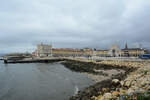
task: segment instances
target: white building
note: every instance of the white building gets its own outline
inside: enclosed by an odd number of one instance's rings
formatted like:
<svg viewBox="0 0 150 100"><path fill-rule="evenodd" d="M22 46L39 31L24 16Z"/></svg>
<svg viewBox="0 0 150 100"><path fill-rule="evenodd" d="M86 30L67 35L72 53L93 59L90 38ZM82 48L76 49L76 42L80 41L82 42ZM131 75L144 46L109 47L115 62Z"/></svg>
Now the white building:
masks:
<svg viewBox="0 0 150 100"><path fill-rule="evenodd" d="M109 55L112 57L120 57L121 55L121 50L119 46L115 45L114 45L110 48L109 53Z"/></svg>
<svg viewBox="0 0 150 100"><path fill-rule="evenodd" d="M40 43L42 44L37 45L36 54L36 56L41 57L45 57L52 56L52 46L50 45L44 44Z"/></svg>

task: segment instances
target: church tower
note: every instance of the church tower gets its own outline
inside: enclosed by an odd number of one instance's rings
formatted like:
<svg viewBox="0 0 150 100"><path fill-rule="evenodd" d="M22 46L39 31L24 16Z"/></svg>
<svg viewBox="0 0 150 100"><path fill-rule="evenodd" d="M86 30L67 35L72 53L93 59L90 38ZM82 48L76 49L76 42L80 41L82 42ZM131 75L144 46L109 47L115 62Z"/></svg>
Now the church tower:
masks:
<svg viewBox="0 0 150 100"><path fill-rule="evenodd" d="M126 42L125 47L125 49L128 49L128 46Z"/></svg>

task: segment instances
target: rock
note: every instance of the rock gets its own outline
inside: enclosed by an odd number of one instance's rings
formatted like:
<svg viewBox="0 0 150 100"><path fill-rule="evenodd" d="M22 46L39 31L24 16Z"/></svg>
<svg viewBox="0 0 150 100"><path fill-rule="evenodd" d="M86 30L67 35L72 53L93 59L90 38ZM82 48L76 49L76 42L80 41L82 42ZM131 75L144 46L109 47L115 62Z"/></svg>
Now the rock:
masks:
<svg viewBox="0 0 150 100"><path fill-rule="evenodd" d="M112 82L116 84L120 83L119 82L119 80L117 79L113 79Z"/></svg>
<svg viewBox="0 0 150 100"><path fill-rule="evenodd" d="M107 88L102 88L102 92L104 92L104 93L109 91L109 89Z"/></svg>
<svg viewBox="0 0 150 100"><path fill-rule="evenodd" d="M121 86L125 85L124 84L124 81L120 81Z"/></svg>
<svg viewBox="0 0 150 100"><path fill-rule="evenodd" d="M141 88L139 88L138 91L138 93L144 93L146 91ZM137 91L136 90L136 92L137 92Z"/></svg>
<svg viewBox="0 0 150 100"><path fill-rule="evenodd" d="M127 92L129 94L127 95L132 95L133 92L134 94L134 89L133 91L130 87Z"/></svg>
<svg viewBox="0 0 150 100"><path fill-rule="evenodd" d="M96 100L106 100L103 96L100 98ZM108 99L107 98L107 100L108 100Z"/></svg>
<svg viewBox="0 0 150 100"><path fill-rule="evenodd" d="M147 83L146 80L143 79L140 84L143 88Z"/></svg>
<svg viewBox="0 0 150 100"><path fill-rule="evenodd" d="M134 82L133 80L131 85L134 86L137 84L137 81L134 80Z"/></svg>
<svg viewBox="0 0 150 100"><path fill-rule="evenodd" d="M145 88L146 90L150 90L150 85L146 85Z"/></svg>
<svg viewBox="0 0 150 100"><path fill-rule="evenodd" d="M99 95L101 96L99 96L94 100L103 100L102 97L104 96Z"/></svg>
<svg viewBox="0 0 150 100"><path fill-rule="evenodd" d="M129 87L131 86L132 80L127 80L124 85L124 86Z"/></svg>
<svg viewBox="0 0 150 100"><path fill-rule="evenodd" d="M127 93L127 91L122 89L120 89L120 95L128 94Z"/></svg>
<svg viewBox="0 0 150 100"><path fill-rule="evenodd" d="M131 88L133 89L131 90L137 91L139 88L138 87L133 85Z"/></svg>
<svg viewBox="0 0 150 100"><path fill-rule="evenodd" d="M93 100L97 100L98 97L94 96L92 96L91 99Z"/></svg>
<svg viewBox="0 0 150 100"><path fill-rule="evenodd" d="M104 96L105 100L108 100L112 98L112 94L110 93L105 93Z"/></svg>
<svg viewBox="0 0 150 100"><path fill-rule="evenodd" d="M121 94L119 93L121 92L116 91L112 92L112 95L115 96L119 96Z"/></svg>

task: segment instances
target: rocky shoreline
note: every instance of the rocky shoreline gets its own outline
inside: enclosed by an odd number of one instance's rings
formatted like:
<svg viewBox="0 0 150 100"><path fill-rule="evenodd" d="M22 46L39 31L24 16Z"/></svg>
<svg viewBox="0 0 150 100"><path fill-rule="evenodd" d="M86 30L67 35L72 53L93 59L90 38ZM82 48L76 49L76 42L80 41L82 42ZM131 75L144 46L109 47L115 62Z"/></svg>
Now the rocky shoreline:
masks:
<svg viewBox="0 0 150 100"><path fill-rule="evenodd" d="M68 61L62 63L65 65L65 66L73 71L84 73L86 72L87 73L99 76L100 75L107 76L106 74L100 71L101 72L95 71L98 70L110 70L114 69L119 71L122 70L124 71L124 73L120 73L112 75L111 77L102 81L100 81L93 85L86 88L82 91L79 91L77 95L76 96L72 96L69 100L101 100L99 99L98 99L101 94L101 96L108 92L114 91L118 88L121 87L120 82L126 79L128 74L137 70L137 67L129 66L131 67L126 66L126 63L121 65L116 63L114 61L112 65L111 62L98 62L88 61L72 60L66 60ZM104 98L103 100L105 100Z"/></svg>
<svg viewBox="0 0 150 100"><path fill-rule="evenodd" d="M150 100L150 62L149 61L145 61L141 62L124 62L124 64L126 64L131 65L126 67L131 67L131 66L135 68L136 68L138 69L126 75L128 76L123 80L121 81L117 79L114 81L118 84L117 86L114 90L108 91L103 94L99 94L99 96L97 96L92 100ZM121 61L120 63L122 63ZM118 63L119 65L119 62Z"/></svg>

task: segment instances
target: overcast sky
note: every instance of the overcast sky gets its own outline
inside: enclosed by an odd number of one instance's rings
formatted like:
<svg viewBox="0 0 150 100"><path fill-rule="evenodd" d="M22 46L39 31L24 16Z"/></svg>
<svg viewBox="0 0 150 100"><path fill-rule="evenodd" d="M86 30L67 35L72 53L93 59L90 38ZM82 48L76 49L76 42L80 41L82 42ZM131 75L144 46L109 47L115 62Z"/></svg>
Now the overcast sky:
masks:
<svg viewBox="0 0 150 100"><path fill-rule="evenodd" d="M123 48L126 42L127 42L130 47L136 47L140 44L146 48L150 48L150 0L1 0L0 3L0 53L17 52L33 51L36 45L41 42L51 44L56 48L81 48L88 47L92 48L105 49L110 48L111 45L115 44L119 45Z"/></svg>

